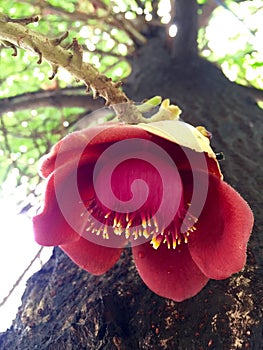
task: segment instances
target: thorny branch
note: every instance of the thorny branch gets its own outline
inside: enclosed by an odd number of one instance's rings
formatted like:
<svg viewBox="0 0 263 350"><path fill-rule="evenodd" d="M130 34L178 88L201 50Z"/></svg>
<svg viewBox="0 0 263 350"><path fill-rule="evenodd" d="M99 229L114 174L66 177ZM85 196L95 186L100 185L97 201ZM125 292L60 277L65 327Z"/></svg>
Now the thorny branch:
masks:
<svg viewBox="0 0 263 350"><path fill-rule="evenodd" d="M98 72L94 66L86 62L83 62L83 53L82 48L75 37L71 44L63 46L62 43L68 36L68 32L66 32L59 37L55 38L48 38L42 34L28 28L26 25L38 21L39 17L31 17L23 19L12 19L0 13L0 40L4 45L12 48L14 57L17 55L17 47L30 51L38 55L38 64L41 64L43 59L50 63L53 72L50 80L55 77L59 67L62 67L78 80L83 81L86 86L88 91L92 91L94 98L101 96L106 100L106 105L112 106L115 111L117 116L120 120L129 122L132 120L135 122L139 120L143 121L144 119L141 114L132 102L128 98L123 91L119 89L121 82L114 83L111 79Z"/></svg>

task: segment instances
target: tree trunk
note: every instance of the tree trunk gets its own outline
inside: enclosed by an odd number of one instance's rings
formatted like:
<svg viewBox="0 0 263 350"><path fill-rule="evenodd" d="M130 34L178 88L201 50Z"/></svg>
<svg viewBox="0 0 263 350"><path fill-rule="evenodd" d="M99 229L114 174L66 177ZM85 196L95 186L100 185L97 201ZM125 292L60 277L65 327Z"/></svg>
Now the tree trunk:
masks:
<svg viewBox="0 0 263 350"><path fill-rule="evenodd" d="M140 279L133 262L130 250L126 248L120 260L112 269L102 276L93 276L77 267L57 247L52 257L41 270L29 279L20 308L11 328L0 336L0 349L11 350L37 349L41 350L80 349L115 350L154 349L189 350L214 349L219 350L250 349L259 350L263 348L262 326L263 274L263 257L262 253L263 243L261 210L263 194L258 191L263 188L262 175L259 164L262 164L262 111L242 87L230 82L216 66L196 56L184 61L178 59L167 49L163 40L155 38L149 40L148 44L140 49L132 59L133 71L126 84L125 89L129 97L137 101L156 95L168 97L183 110L182 119L195 125L204 125L213 135L212 144L216 151L223 151L226 159L221 162L225 179L241 193L251 205L255 214L256 224L249 244L247 264L241 272L226 280L220 281L211 280L203 290L195 297L180 303L159 297L149 290Z"/></svg>

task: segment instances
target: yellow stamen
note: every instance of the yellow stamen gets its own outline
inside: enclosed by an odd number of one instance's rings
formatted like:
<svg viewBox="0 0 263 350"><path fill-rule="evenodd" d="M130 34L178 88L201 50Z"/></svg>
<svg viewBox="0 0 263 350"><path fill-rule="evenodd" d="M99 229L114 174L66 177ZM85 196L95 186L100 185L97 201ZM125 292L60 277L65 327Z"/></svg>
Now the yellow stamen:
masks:
<svg viewBox="0 0 263 350"><path fill-rule="evenodd" d="M168 244L167 245L167 248L170 249L171 247L170 240L166 238L165 238L163 242L164 243Z"/></svg>
<svg viewBox="0 0 263 350"><path fill-rule="evenodd" d="M150 234L146 228L143 230L143 235L147 240L150 236Z"/></svg>
<svg viewBox="0 0 263 350"><path fill-rule="evenodd" d="M147 226L147 222L144 216L142 219L142 226L145 230Z"/></svg>
<svg viewBox="0 0 263 350"><path fill-rule="evenodd" d="M138 231L138 236L141 237L142 235L142 231L139 227L138 229L137 233Z"/></svg>
<svg viewBox="0 0 263 350"><path fill-rule="evenodd" d="M109 239L109 236L107 230L107 225L104 225L103 232L103 238L108 239Z"/></svg>
<svg viewBox="0 0 263 350"><path fill-rule="evenodd" d="M122 234L123 230L123 228L119 227L114 227L114 233L119 236Z"/></svg>
<svg viewBox="0 0 263 350"><path fill-rule="evenodd" d="M127 240L130 236L130 231L127 229L125 229L125 237Z"/></svg>
<svg viewBox="0 0 263 350"><path fill-rule="evenodd" d="M108 219L111 213L112 212L108 212L104 217L106 219Z"/></svg>
<svg viewBox="0 0 263 350"><path fill-rule="evenodd" d="M150 243L151 243L154 249L158 249L162 241L163 240L158 239L158 236L154 236L151 241Z"/></svg>
<svg viewBox="0 0 263 350"><path fill-rule="evenodd" d="M127 229L131 227L132 223L132 218L130 218L127 225L126 226Z"/></svg>
<svg viewBox="0 0 263 350"><path fill-rule="evenodd" d="M133 234L134 240L137 240L138 238L138 234L137 230L134 230Z"/></svg>

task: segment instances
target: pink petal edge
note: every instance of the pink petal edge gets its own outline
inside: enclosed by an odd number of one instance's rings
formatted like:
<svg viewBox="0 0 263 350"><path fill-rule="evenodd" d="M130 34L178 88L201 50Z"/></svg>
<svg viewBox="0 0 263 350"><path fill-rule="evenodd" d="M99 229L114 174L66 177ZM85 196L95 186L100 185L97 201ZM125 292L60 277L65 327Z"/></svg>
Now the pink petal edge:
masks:
<svg viewBox="0 0 263 350"><path fill-rule="evenodd" d="M46 189L44 205L41 212L35 216L34 216L32 220L35 239L38 244L45 246L56 246L60 244L77 240L79 236L68 223L65 218L60 209L59 205L57 201L56 194L54 188L54 179L52 175L48 181Z"/></svg>
<svg viewBox="0 0 263 350"><path fill-rule="evenodd" d="M80 267L86 270L90 273L96 275L100 275L106 272L119 260L122 250L122 248L114 248L104 247L100 245L91 242L81 237L80 237L78 241L66 244L61 245L60 248Z"/></svg>
<svg viewBox="0 0 263 350"><path fill-rule="evenodd" d="M186 245L176 248L175 250L167 248L166 244L163 244L156 250L148 243L142 245L133 247L133 257L139 273L145 284L155 293L159 295L179 302L194 296L205 286L209 279L204 275L193 261Z"/></svg>
<svg viewBox="0 0 263 350"><path fill-rule="evenodd" d="M245 200L229 185L223 181L218 179L210 175L209 182L209 188L206 203L200 216L196 226L197 230L190 236L189 245L190 252L193 259L203 273L210 278L215 279L224 279L237 272L243 268L246 261L246 252L247 244L253 225L253 213Z"/></svg>

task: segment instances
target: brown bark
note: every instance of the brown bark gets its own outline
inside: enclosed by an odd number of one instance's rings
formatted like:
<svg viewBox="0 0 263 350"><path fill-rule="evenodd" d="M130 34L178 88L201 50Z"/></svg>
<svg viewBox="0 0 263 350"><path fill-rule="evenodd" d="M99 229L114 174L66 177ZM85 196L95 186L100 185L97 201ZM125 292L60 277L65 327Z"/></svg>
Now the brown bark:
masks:
<svg viewBox="0 0 263 350"><path fill-rule="evenodd" d="M202 13L199 15L198 20L198 24L199 28L202 27L206 27L208 24L212 14L215 8L219 6L217 2L213 0L209 0L200 8L202 9Z"/></svg>
<svg viewBox="0 0 263 350"><path fill-rule="evenodd" d="M183 60L189 60L192 56L197 55L197 37L198 21L197 12L198 6L196 0L175 0L175 16L174 21L178 29L176 37L171 41L173 50L172 51L173 57Z"/></svg>

